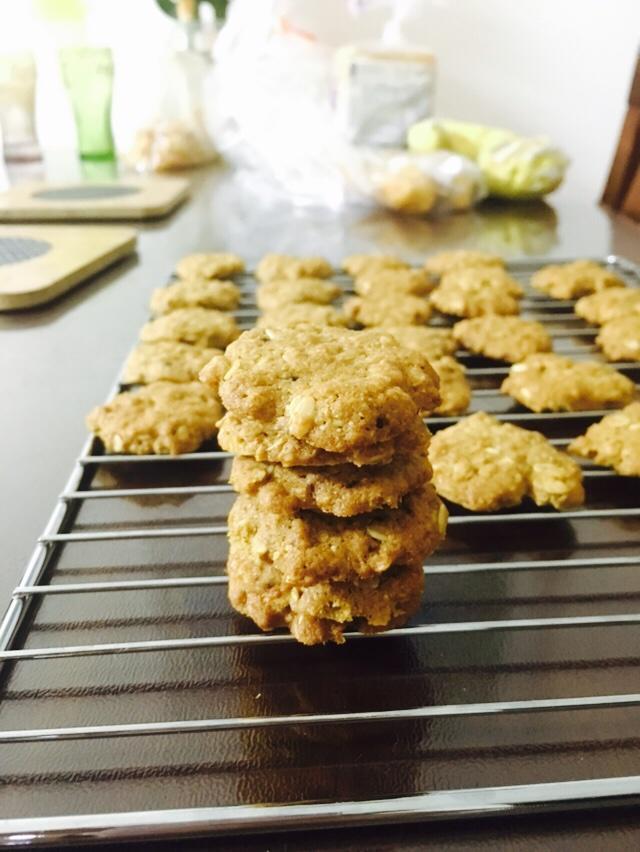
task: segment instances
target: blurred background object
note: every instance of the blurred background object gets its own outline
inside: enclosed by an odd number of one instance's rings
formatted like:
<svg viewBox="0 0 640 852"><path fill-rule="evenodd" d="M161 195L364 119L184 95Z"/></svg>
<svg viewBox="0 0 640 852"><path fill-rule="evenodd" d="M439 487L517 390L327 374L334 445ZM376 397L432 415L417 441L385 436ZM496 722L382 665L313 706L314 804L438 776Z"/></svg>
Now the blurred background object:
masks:
<svg viewBox="0 0 640 852"><path fill-rule="evenodd" d="M0 54L0 121L5 159L15 161L27 161L40 159L41 153L36 134L35 116L36 68L33 54L27 50L21 52Z"/></svg>
<svg viewBox="0 0 640 852"><path fill-rule="evenodd" d="M622 128L618 144L601 202L614 210L619 210L634 219L640 221L640 56L637 56L636 62L628 99L628 107Z"/></svg>
<svg viewBox="0 0 640 852"><path fill-rule="evenodd" d="M113 63L111 49L104 48L80 47L82 48L63 48L60 52L60 60L64 82L69 93L76 125L79 156L84 159L114 159L115 149L111 123L111 115L113 84Z"/></svg>
<svg viewBox="0 0 640 852"><path fill-rule="evenodd" d="M489 194L498 197L529 200L542 197L557 189L563 180L568 162L567 157L545 137L532 138L522 137L512 131L459 121L427 119L410 126L407 136L409 150L424 153L436 151L452 151L467 157L477 165L487 183Z"/></svg>
<svg viewBox="0 0 640 852"><path fill-rule="evenodd" d="M331 143L329 112L313 108L322 99L333 111L341 82L330 61L345 44L377 56L380 46L432 55L438 67L430 90L431 118L506 129L524 140L547 134L572 163L558 192L571 199L595 201L600 195L624 113L629 71L637 55L640 11L638 0L616 0L615 8L598 0L518 0L465 0L463 6L450 0L266 0L198 1L179 5L171 0L43 0L0 0L0 54L31 51L39 73L35 101L35 124L45 160L74 159L75 122L59 65L59 48L103 45L111 48L114 63L112 126L117 151L130 151L138 131L151 120L151 104L156 98L169 54L185 50L189 43L204 61L202 123L215 131L226 116L236 143L247 132L260 143L249 158L253 164L278 163L271 171L271 183L281 187L294 176L299 196L335 206L346 198L342 168L327 168L327 162L340 163ZM251 33L225 70L207 63L215 44L215 53L236 52L238 28L234 21L249 15ZM219 71L229 96L211 79ZM196 27L186 23L187 12L195 7Z"/></svg>

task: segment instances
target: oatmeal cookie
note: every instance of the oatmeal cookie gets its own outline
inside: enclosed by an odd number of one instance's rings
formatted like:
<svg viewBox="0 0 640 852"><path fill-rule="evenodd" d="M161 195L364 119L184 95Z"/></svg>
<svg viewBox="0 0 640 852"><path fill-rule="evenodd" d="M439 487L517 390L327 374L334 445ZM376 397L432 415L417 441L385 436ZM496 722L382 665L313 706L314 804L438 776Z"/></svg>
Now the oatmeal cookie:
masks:
<svg viewBox="0 0 640 852"><path fill-rule="evenodd" d="M382 508L396 508L408 493L424 485L431 478L431 470L427 459L429 432L423 427L417 446L412 445L400 446L392 461L385 465L360 467L349 464L341 464L328 467L284 467L278 464L266 464L247 457L235 457L229 481L238 492L256 496L260 509L275 511L280 514L293 513L301 509L308 509L343 517L367 513Z"/></svg>
<svg viewBox="0 0 640 852"><path fill-rule="evenodd" d="M355 278L363 275L367 275L380 272L384 270L393 270L410 269L409 264L396 256L392 255L376 254L354 254L343 259L342 268L351 276Z"/></svg>
<svg viewBox="0 0 640 852"><path fill-rule="evenodd" d="M362 297L358 296L352 297L345 302L343 308L346 315L349 319L366 327L379 327L389 325L422 325L428 320L433 310L427 299L405 294L387 295Z"/></svg>
<svg viewBox="0 0 640 852"><path fill-rule="evenodd" d="M430 411L439 404L438 379L427 359L418 353L401 347L390 335L375 331L356 332L342 329L303 325L292 328L252 329L229 347L225 355L213 359L200 375L204 382L220 380L220 396L227 410L241 417L252 418L266 424L275 424L280 432L290 435L320 449L341 453L352 449L393 439L413 425L418 411Z"/></svg>
<svg viewBox="0 0 640 852"><path fill-rule="evenodd" d="M196 253L186 256L179 261L176 267L176 273L181 279L204 278L208 279L229 278L244 271L245 265L241 258L234 254L225 252L213 252L211 253Z"/></svg>
<svg viewBox="0 0 640 852"><path fill-rule="evenodd" d="M460 321L453 326L453 334L456 340L470 351L494 359L515 363L536 352L549 352L552 348L552 341L544 326L538 322L525 320L518 317L490 315L486 315Z"/></svg>
<svg viewBox="0 0 640 852"><path fill-rule="evenodd" d="M580 298L574 306L575 313L587 322L594 324L602 324L612 319L630 314L640 315L640 289L623 288L617 287L603 290Z"/></svg>
<svg viewBox="0 0 640 852"><path fill-rule="evenodd" d="M228 593L230 602L235 610L250 618L263 630L268 631L282 627L288 628L297 641L308 646L331 642L343 644L345 630L356 630L367 633L378 632L401 626L419 609L424 585L424 572L422 566L394 566L382 574L364 579L351 579L347 582L325 580L309 585L300 585L284 579L276 564L264 565L261 561L234 550L227 564L229 579Z"/></svg>
<svg viewBox="0 0 640 852"><path fill-rule="evenodd" d="M231 282L222 280L198 278L198 279L181 280L168 286L154 290L151 297L150 305L151 313L155 316L164 315L181 308L198 307L228 311L233 310L238 306L241 294L237 286Z"/></svg>
<svg viewBox="0 0 640 852"><path fill-rule="evenodd" d="M474 267L505 267L505 261L497 255L481 251L467 250L452 250L439 253L428 258L424 265L427 271L437 276L441 276L455 269Z"/></svg>
<svg viewBox="0 0 640 852"><path fill-rule="evenodd" d="M484 412L478 412L439 432L432 439L429 454L434 473L433 482L440 495L472 511L494 511L504 507L517 505L528 495L538 505L551 505L558 509L576 507L584 502L581 468L565 454L555 449L542 434L499 421Z"/></svg>
<svg viewBox="0 0 640 852"><path fill-rule="evenodd" d="M327 305L335 300L343 290L333 282L316 278L301 278L293 280L275 280L260 286L257 291L256 296L257 306L264 311L275 311L286 305L298 303L312 303L320 305Z"/></svg>
<svg viewBox="0 0 640 852"><path fill-rule="evenodd" d="M466 411L471 401L471 389L465 375L464 367L453 358L448 355L431 361L432 366L439 377L441 402L438 407L434 410L434 414L443 415L458 415Z"/></svg>
<svg viewBox="0 0 640 852"><path fill-rule="evenodd" d="M148 384L158 381L168 381L180 383L197 381L199 372L214 357L223 353L218 349L196 347L174 341L159 341L151 343L139 343L131 353L125 365L122 381L129 384Z"/></svg>
<svg viewBox="0 0 640 852"><path fill-rule="evenodd" d="M271 253L264 256L256 268L255 275L259 282L265 283L275 280L306 278L327 278L331 276L333 271L330 263L322 257L297 257L281 254Z"/></svg>
<svg viewBox="0 0 640 852"><path fill-rule="evenodd" d="M431 361L449 355L453 355L458 347L450 329L409 325L411 326L384 326L385 333L391 334L401 345L420 352Z"/></svg>
<svg viewBox="0 0 640 852"><path fill-rule="evenodd" d="M293 327L303 324L311 324L315 326L338 327L345 328L348 324L348 318L338 309L330 305L315 304L310 302L302 302L290 304L284 304L263 313L256 324L257 328L264 329Z"/></svg>
<svg viewBox="0 0 640 852"><path fill-rule="evenodd" d="M565 357L551 353L536 353L511 367L509 374L502 384L501 391L509 395L526 407L535 412L550 411L576 411L623 406L633 399L635 392L634 383L611 367L594 361L575 362Z"/></svg>
<svg viewBox="0 0 640 852"><path fill-rule="evenodd" d="M107 451L113 453L144 454L169 454L174 455L194 451L206 440L214 436L217 430L216 425L222 414L222 408L215 391L197 382L178 384L171 382L155 382L134 391L121 393L109 402L93 409L87 417L87 427L101 439Z"/></svg>
<svg viewBox="0 0 640 852"><path fill-rule="evenodd" d="M596 339L596 343L603 351L607 359L611 361L640 361L640 313L620 316L610 320L603 324Z"/></svg>
<svg viewBox="0 0 640 852"><path fill-rule="evenodd" d="M464 267L444 274L439 285L432 293L430 297L432 304L442 313L465 317L473 317L489 314L511 315L519 313L519 299L524 293L519 284L502 269L498 267Z"/></svg>
<svg viewBox="0 0 640 852"><path fill-rule="evenodd" d="M623 409L607 415L600 421L590 426L584 434L573 440L569 446L569 451L577 455L593 460L599 465L610 467L622 476L640 476L640 402L634 402Z"/></svg>
<svg viewBox="0 0 640 852"><path fill-rule="evenodd" d="M234 318L230 314L198 307L178 309L166 315L153 320L142 326L139 339L144 342L155 342L165 340L181 342L204 348L218 348L223 349L241 334Z"/></svg>
<svg viewBox="0 0 640 852"><path fill-rule="evenodd" d="M354 285L354 289L357 294L364 297L380 298L395 296L402 297L406 295L417 296L425 296L435 288L435 282L424 269L387 269L374 272L364 273L356 278Z"/></svg>
<svg viewBox="0 0 640 852"><path fill-rule="evenodd" d="M617 275L595 262L587 260L578 260L570 263L550 265L542 268L531 277L531 285L537 290L557 299L573 299L612 287L626 287L625 282Z"/></svg>
<svg viewBox="0 0 640 852"><path fill-rule="evenodd" d="M353 448L344 452L333 452L320 449L289 434L284 425L282 426L227 412L219 423L218 443L222 449L237 455L250 456L261 462L276 462L285 466L324 466L348 463L356 466L386 464L396 455L399 446L405 439L388 440Z"/></svg>
<svg viewBox="0 0 640 852"><path fill-rule="evenodd" d="M430 483L405 496L398 509L385 509L349 518L340 518L330 515L304 511L293 514L265 511L258 498L245 494L239 495L229 512L228 531L230 554L242 553L260 562L266 569L275 563L286 582L308 585L327 579L338 581L367 577L384 572L394 564L420 564L440 544L446 530L447 512Z"/></svg>

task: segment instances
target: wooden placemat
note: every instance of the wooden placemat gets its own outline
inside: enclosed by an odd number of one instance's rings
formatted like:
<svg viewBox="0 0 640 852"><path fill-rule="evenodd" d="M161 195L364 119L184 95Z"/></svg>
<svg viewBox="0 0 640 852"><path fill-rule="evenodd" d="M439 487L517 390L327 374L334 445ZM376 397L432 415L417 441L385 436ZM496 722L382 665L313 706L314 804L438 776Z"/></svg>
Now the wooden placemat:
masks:
<svg viewBox="0 0 640 852"><path fill-rule="evenodd" d="M190 182L182 178L159 176L136 176L132 175L115 180L55 183L45 182L22 183L0 194L0 221L11 221L112 220L157 218L168 214L189 195Z"/></svg>
<svg viewBox="0 0 640 852"><path fill-rule="evenodd" d="M87 278L134 251L136 244L136 232L132 228L92 226L47 226L0 226L0 310L7 311L29 307L47 302L80 283Z"/></svg>

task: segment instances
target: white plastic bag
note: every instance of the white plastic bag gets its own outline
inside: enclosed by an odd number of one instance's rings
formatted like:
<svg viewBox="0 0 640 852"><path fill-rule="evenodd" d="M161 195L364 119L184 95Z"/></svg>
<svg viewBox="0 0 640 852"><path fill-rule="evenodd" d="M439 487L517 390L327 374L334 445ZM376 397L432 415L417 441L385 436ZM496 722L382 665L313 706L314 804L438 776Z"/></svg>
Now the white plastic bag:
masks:
<svg viewBox="0 0 640 852"><path fill-rule="evenodd" d="M417 215L429 215L469 209L486 195L486 189L480 168L464 157L446 152L437 152L422 155L402 150L360 149L353 157L346 171L346 178L354 200L369 202L374 201L384 207L400 212Z"/></svg>
<svg viewBox="0 0 640 852"><path fill-rule="evenodd" d="M232 162L257 169L269 176L279 191L297 203L323 204L336 208L354 197L346 175L359 151L352 147L336 110L337 84L334 61L336 50L346 44L404 42L401 21L419 8L419 0L362 0L355 2L339 0L234 0L229 9L228 18L217 40L215 80L208 97L208 125L221 152Z"/></svg>
<svg viewBox="0 0 640 852"><path fill-rule="evenodd" d="M137 132L127 156L128 163L138 171L169 171L195 167L214 160L218 155L206 128L203 106L204 84L211 67L204 57L194 52L181 51L169 55L155 93L151 93L149 112Z"/></svg>

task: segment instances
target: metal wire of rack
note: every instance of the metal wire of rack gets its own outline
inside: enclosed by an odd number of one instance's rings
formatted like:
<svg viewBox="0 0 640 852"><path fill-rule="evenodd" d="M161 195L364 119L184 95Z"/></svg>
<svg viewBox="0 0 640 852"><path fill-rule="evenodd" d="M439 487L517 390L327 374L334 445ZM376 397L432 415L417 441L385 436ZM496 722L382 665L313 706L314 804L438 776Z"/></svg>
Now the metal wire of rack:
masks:
<svg viewBox="0 0 640 852"><path fill-rule="evenodd" d="M400 821L629 804L640 801L637 749L640 733L638 662L640 506L638 483L585 463L586 508L560 513L528 505L492 514L473 514L453 508L447 545L428 562L425 607L409 626L374 635L350 634L345 648L302 649L286 634L263 634L232 613L225 599L225 516L233 495L227 481L229 454L211 448L177 457L106 455L97 440L86 443L0 624L0 840L5 845L127 840ZM472 407L543 432L560 448L606 411L537 414L520 409L498 391L507 367L461 352L474 391ZM570 302L543 299L528 291L523 313L548 324L559 352L581 357L598 351L587 341L597 333L573 315ZM637 286L640 269L622 258L603 260ZM238 317L247 326L256 315L250 276ZM531 260L510 267L523 282L540 264ZM627 362L616 367L637 380L640 363ZM434 430L459 420L456 416L427 419Z"/></svg>

